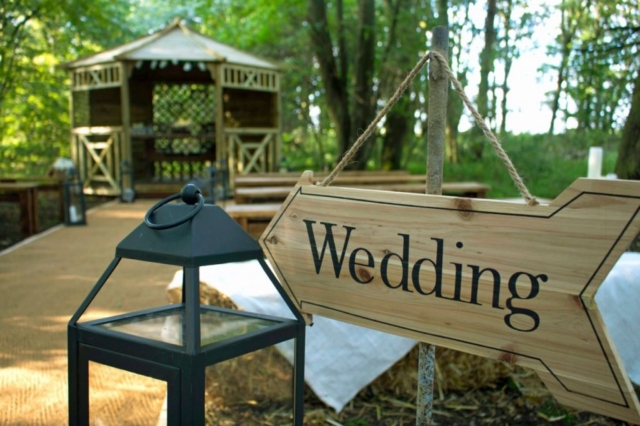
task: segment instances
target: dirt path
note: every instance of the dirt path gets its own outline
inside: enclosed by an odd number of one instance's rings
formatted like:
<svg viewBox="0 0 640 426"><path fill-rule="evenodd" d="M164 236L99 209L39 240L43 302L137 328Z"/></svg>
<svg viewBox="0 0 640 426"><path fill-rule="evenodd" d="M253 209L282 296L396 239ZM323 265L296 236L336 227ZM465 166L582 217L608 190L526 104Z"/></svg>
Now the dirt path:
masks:
<svg viewBox="0 0 640 426"><path fill-rule="evenodd" d="M111 203L91 212L88 217L88 227L60 227L39 238L0 253L0 425L61 425L68 424L66 326L68 321L113 258L116 245L140 223L153 201L138 201L133 204ZM92 363L90 380L92 425L156 425L166 390L164 383ZM167 303L165 288L179 267L123 260L85 316L91 318L137 310Z"/></svg>

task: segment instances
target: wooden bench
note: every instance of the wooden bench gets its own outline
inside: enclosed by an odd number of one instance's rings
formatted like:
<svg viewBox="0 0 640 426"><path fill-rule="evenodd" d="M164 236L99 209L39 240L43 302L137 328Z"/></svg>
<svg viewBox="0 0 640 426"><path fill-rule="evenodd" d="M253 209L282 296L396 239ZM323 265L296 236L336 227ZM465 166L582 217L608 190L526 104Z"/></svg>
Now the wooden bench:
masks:
<svg viewBox="0 0 640 426"><path fill-rule="evenodd" d="M235 204L226 207L226 211L248 232L255 237L259 237L300 178L302 173L248 175L235 177L234 198ZM417 193L426 193L426 177L422 175L412 175L402 171L397 172L342 172L331 185L335 186L386 191ZM485 198L490 186L475 182L450 182L442 184L442 192L446 195L454 195L473 198ZM314 174L314 178L320 180L326 174L318 175Z"/></svg>
<svg viewBox="0 0 640 426"><path fill-rule="evenodd" d="M0 179L0 183L19 183L38 184L38 191L44 191L55 192L58 199L58 219L60 223L64 222L63 180L60 178L45 176L31 176L27 177L19 176L2 176Z"/></svg>
<svg viewBox="0 0 640 426"><path fill-rule="evenodd" d="M334 180L334 184L353 185L391 183L426 182L426 177L421 175L412 175L405 171L388 171L384 172L376 171L344 171ZM289 172L285 173L267 173L244 175L237 176L234 180L234 188L249 187L278 186L288 186L293 187L300 179L302 172ZM320 180L327 176L327 173L314 173L314 179Z"/></svg>
<svg viewBox="0 0 640 426"><path fill-rule="evenodd" d="M225 211L244 229L251 235L256 238L260 236L261 234L280 208L282 204L280 203L264 203L260 204L239 204L225 206Z"/></svg>
<svg viewBox="0 0 640 426"><path fill-rule="evenodd" d="M0 183L0 201L7 202L18 202L20 209L20 216L19 225L22 238L26 238L37 233L39 228L38 217L38 187L41 185L37 183Z"/></svg>
<svg viewBox="0 0 640 426"><path fill-rule="evenodd" d="M234 200L237 205L248 204L259 202L269 202L284 201L293 188L293 186L265 186L263 187L236 187L234 191ZM454 182L450 183L443 183L441 192L445 195L455 195L473 198L486 198L486 193L491 188L487 185L475 182ZM346 184L334 182L333 186L399 192L422 193L426 193L426 185L424 182L424 177L421 177L422 184L414 183L392 183L370 184L366 185L360 184Z"/></svg>

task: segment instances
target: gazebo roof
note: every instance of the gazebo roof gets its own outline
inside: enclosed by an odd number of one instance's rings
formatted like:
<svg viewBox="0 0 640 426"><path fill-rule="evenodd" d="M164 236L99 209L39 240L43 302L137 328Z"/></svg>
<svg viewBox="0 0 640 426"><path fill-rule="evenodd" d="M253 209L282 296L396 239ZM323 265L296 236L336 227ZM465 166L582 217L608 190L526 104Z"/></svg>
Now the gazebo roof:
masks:
<svg viewBox="0 0 640 426"><path fill-rule="evenodd" d="M163 29L153 34L114 48L74 61L63 64L63 68L70 69L119 61L162 60L170 61L174 60L183 61L220 62L276 70L280 68L273 63L216 41L192 30L182 24L178 18L169 25Z"/></svg>

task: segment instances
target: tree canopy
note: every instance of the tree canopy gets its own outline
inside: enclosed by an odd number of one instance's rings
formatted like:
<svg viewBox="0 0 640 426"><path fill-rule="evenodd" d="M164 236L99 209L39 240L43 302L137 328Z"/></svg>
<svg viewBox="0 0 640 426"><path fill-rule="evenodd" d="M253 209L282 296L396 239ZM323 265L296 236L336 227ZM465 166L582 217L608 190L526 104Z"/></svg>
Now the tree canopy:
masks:
<svg viewBox="0 0 640 426"><path fill-rule="evenodd" d="M320 168L329 167L356 140L408 72L429 47L431 30L439 24L450 28L450 65L463 86L470 81L479 82L473 89L477 106L494 130L505 133L509 123L514 63L539 31L553 34L537 74L553 81L545 107L551 114L550 122L540 125L540 132L554 133L568 129L624 133L636 147L638 135L630 131L637 112L640 32L640 14L636 0L578 0L544 1L537 8L522 0L490 0L484 7L468 0L247 0L239 3L227 0L200 0L187 4L173 0L72 0L64 2L49 0L0 0L0 38L0 173L42 174L57 156L69 154L68 77L57 65L128 41L159 29L177 17L196 30L235 47L278 60L285 65L282 94L283 104L284 154L294 156L303 152L309 164ZM426 103L428 89L424 71L388 115L374 138L362 149L353 167L404 168L412 157L415 147L423 141L428 122ZM474 137L461 142L458 137L464 113L458 97L450 94L447 119L447 159L453 163L465 155L482 158L483 143ZM620 168L620 173L634 177L622 170L639 170L637 155L635 163Z"/></svg>

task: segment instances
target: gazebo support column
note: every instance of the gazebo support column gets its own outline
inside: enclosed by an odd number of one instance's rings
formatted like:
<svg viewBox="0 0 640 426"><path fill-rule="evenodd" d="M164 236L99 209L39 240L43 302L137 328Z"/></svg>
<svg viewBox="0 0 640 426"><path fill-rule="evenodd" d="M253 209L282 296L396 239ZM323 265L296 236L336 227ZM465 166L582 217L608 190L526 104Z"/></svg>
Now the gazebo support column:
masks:
<svg viewBox="0 0 640 426"><path fill-rule="evenodd" d="M122 125L122 152L119 152L120 156L118 164L115 165L116 180L120 185L121 177L121 162L125 160L130 164L132 164L132 150L130 134L131 117L130 108L129 78L132 70L132 64L121 62L121 83L120 87L121 99ZM134 188L120 188L122 189L132 189Z"/></svg>

